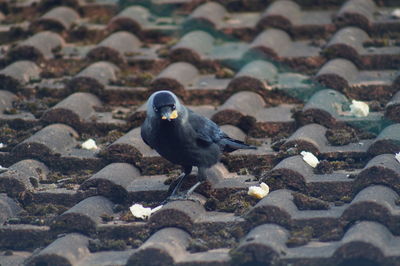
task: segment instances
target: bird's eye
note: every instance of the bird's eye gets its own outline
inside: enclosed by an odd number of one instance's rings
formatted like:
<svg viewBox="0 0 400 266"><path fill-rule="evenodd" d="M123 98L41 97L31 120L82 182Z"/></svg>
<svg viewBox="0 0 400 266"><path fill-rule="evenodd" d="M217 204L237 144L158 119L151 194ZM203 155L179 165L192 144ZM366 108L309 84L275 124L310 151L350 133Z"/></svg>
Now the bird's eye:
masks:
<svg viewBox="0 0 400 266"><path fill-rule="evenodd" d="M175 110L176 108L176 106L177 105L173 104L172 109Z"/></svg>
<svg viewBox="0 0 400 266"><path fill-rule="evenodd" d="M158 112L158 109L154 106L153 105L153 110L156 112Z"/></svg>

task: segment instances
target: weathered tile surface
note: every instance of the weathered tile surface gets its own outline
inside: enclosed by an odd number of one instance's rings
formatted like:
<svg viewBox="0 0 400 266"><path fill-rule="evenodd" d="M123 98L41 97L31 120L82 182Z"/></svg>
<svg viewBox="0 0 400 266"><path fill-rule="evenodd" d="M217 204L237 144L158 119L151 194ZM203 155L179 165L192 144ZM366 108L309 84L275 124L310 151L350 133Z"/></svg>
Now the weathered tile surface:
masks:
<svg viewBox="0 0 400 266"><path fill-rule="evenodd" d="M98 1L26 1L1 1L0 11L0 265L322 265L400 265L400 153L399 125L400 87L400 33L399 2L392 0L295 0L263 1L259 0L209 1L182 0ZM208 180L196 189L192 199L163 202L172 190L180 170L147 146L140 137L140 126L146 115L145 101L151 93L160 90L171 90L190 108L215 121L229 136L257 146L258 150L240 150L222 156L220 163L207 170ZM164 205L147 219L134 218L129 209L134 202L153 208ZM268 184L272 192L262 200L247 195L248 188L262 182ZM364 101L369 105L369 114L357 115L351 112L353 100ZM302 158L301 151L311 152L320 160L315 169ZM196 183L196 168L181 187L185 189ZM92 138L97 146L87 150L82 143Z"/></svg>

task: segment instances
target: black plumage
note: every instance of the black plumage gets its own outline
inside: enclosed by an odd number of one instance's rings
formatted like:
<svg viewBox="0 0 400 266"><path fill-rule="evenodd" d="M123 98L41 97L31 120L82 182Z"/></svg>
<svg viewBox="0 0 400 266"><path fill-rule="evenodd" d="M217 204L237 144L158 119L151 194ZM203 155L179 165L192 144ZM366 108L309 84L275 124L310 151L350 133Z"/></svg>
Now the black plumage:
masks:
<svg viewBox="0 0 400 266"><path fill-rule="evenodd" d="M205 170L218 162L222 152L230 152L239 149L255 149L255 147L246 144L240 141L231 138L219 128L219 126L209 119L194 112L181 104L175 94L169 91L159 91L151 95L147 103L147 115L141 129L141 136L145 143L155 150L162 156L173 163L183 166L184 173L180 177L179 181L171 196L174 196L179 189L182 181L184 177L190 174L193 166L198 166L198 183L189 189L186 196L190 194L201 182L205 181L206 177Z"/></svg>

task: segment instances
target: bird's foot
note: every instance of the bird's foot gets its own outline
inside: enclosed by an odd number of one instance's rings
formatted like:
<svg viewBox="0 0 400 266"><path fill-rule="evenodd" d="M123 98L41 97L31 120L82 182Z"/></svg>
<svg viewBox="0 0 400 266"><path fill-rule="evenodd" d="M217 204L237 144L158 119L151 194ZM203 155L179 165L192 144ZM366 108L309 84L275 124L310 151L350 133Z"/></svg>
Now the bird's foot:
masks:
<svg viewBox="0 0 400 266"><path fill-rule="evenodd" d="M0 174L8 171L10 169L0 166Z"/></svg>
<svg viewBox="0 0 400 266"><path fill-rule="evenodd" d="M188 198L188 197L187 193L183 192L179 193L176 193L169 196L165 201L167 202L181 200L187 200Z"/></svg>
<svg viewBox="0 0 400 266"><path fill-rule="evenodd" d="M189 200L197 202L198 200L195 198L190 197L191 195L198 186L202 184L202 182L197 182L197 183L190 188L190 189L185 192L180 192L180 193L175 191L165 200L164 200L162 204L164 204L172 201L183 200Z"/></svg>
<svg viewBox="0 0 400 266"><path fill-rule="evenodd" d="M164 205L169 202L176 201L191 201L198 202L200 201L196 198L195 197L191 197L191 195L186 192L181 192L183 193L178 193L174 195L172 195L165 199L162 203L162 205Z"/></svg>

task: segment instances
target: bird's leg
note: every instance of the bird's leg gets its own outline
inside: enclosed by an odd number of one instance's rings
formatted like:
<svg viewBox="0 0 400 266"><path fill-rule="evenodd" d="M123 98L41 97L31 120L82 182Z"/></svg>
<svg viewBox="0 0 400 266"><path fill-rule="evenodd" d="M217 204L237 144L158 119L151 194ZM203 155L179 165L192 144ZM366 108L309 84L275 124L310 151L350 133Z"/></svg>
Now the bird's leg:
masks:
<svg viewBox="0 0 400 266"><path fill-rule="evenodd" d="M189 197L194 191L198 186L202 184L203 183L199 181L191 187L186 193L186 197Z"/></svg>
<svg viewBox="0 0 400 266"><path fill-rule="evenodd" d="M206 168L200 167L198 169L198 177L197 175L198 182L195 184L188 190L182 195L178 195L178 191L185 176L189 175L192 169L192 167L189 168L185 168L185 174L180 176L179 179L178 183L174 189L172 193L164 202L165 203L169 201L176 200L187 200L192 193L194 192L194 190L206 180L206 176L205 172Z"/></svg>
<svg viewBox="0 0 400 266"><path fill-rule="evenodd" d="M198 186L199 186L205 181L207 177L205 172L206 170L206 168L200 167L198 167L198 177L197 175L198 182L191 187L186 193L186 197L188 198L194 191Z"/></svg>
<svg viewBox="0 0 400 266"><path fill-rule="evenodd" d="M182 174L178 177L178 181L170 196L169 195L168 199L172 199L176 197L176 194L178 194L180 188L183 182L184 178L190 174L192 170L192 167L190 166L188 167L184 167L184 170Z"/></svg>
<svg viewBox="0 0 400 266"><path fill-rule="evenodd" d="M188 175L184 172L178 177L178 181L172 192L170 196L174 196L179 190L182 184L183 179Z"/></svg>

